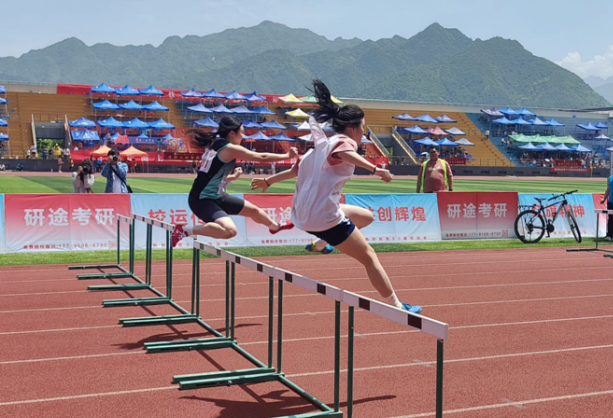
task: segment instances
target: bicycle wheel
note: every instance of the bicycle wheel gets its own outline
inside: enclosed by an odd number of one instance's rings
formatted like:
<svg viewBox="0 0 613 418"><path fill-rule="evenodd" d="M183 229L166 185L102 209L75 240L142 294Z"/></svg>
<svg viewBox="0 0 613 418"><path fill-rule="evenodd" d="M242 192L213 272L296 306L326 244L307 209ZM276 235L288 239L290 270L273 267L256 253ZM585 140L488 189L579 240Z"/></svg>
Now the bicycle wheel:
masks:
<svg viewBox="0 0 613 418"><path fill-rule="evenodd" d="M540 241L545 233L546 227L545 221L539 213L533 210L524 210L517 217L514 225L516 236L524 243L536 243Z"/></svg>
<svg viewBox="0 0 613 418"><path fill-rule="evenodd" d="M582 241L581 233L580 232L576 218L572 210L568 210L570 211L567 211L567 220L569 224L572 233L575 239L578 243L581 243Z"/></svg>

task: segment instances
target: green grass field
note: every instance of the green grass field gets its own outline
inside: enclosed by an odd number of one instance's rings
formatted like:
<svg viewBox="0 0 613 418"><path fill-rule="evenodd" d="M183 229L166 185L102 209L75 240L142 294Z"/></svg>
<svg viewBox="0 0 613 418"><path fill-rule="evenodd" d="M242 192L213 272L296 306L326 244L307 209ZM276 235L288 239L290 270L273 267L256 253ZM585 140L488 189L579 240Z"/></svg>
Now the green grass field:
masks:
<svg viewBox="0 0 613 418"><path fill-rule="evenodd" d="M486 179L458 179L454 181L454 191L516 191L522 193L556 193L578 189L582 193L604 193L606 186L606 179L599 181L588 181L571 178L567 180L535 180L514 178ZM72 193L73 187L69 177L43 176L22 177L18 176L0 176L0 194L19 193ZM135 193L188 193L194 180L184 177L131 177L129 183ZM356 178L348 182L344 188L344 193L415 193L416 179L396 179L387 184L377 179ZM243 178L230 185L228 191L232 193L250 193L249 185L250 179ZM294 180L272 186L268 193L294 193ZM93 190L97 193L103 193L106 181L102 176L97 176Z"/></svg>

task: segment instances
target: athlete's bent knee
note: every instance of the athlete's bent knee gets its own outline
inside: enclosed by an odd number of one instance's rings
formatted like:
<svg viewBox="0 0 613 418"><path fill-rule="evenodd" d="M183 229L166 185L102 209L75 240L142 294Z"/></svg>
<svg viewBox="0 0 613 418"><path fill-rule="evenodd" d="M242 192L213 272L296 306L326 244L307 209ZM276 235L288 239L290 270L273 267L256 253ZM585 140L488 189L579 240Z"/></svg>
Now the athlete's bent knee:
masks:
<svg viewBox="0 0 613 418"><path fill-rule="evenodd" d="M236 236L237 235L237 231L236 227L225 227L224 230L222 239L230 239Z"/></svg>

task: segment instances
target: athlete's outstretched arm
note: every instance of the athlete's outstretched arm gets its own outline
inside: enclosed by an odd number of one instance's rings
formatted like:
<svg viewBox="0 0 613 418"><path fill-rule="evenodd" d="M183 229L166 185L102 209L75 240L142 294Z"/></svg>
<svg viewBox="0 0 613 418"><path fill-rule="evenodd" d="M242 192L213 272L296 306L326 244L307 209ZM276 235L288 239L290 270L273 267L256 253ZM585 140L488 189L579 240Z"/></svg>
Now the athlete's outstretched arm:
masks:
<svg viewBox="0 0 613 418"><path fill-rule="evenodd" d="M225 161L230 161L236 159L243 161L266 162L275 162L295 158L298 154L297 148L290 148L290 152L283 154L265 153L261 153L250 151L239 145L230 144L219 152L219 157Z"/></svg>
<svg viewBox="0 0 613 418"><path fill-rule="evenodd" d="M385 182L390 182L392 178L391 174L388 170L379 168L362 157L358 153L354 151L342 151L337 153L340 158L344 161L368 170L375 175L380 177Z"/></svg>
<svg viewBox="0 0 613 418"><path fill-rule="evenodd" d="M266 178L256 178L252 179L251 186L251 190L262 189L262 192L266 192L267 189L273 184L277 183L293 178L297 177L298 173L298 164L295 164L290 170L286 170Z"/></svg>

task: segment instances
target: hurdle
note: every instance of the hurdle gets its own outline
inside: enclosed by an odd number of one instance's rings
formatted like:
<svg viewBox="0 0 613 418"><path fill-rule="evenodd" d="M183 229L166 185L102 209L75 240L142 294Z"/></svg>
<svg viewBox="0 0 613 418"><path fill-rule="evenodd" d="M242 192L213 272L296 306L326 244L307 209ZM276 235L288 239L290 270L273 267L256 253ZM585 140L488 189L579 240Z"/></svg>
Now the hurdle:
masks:
<svg viewBox="0 0 613 418"><path fill-rule="evenodd" d="M353 371L355 308L369 312L374 315L425 333L437 338L436 373L436 402L435 417L441 418L443 413L443 380L444 342L448 337L448 325L439 321L418 314L414 314L391 306L289 271L277 268L195 240L193 246L194 250L192 271L194 284L199 287L200 261L200 251L226 260L226 337L229 341L228 345L240 352L257 367L250 369L213 372L173 376L173 383L178 384L181 390L277 381L321 410L317 413L302 414L297 416L302 418L323 417L341 418L343 414L340 410L340 372L341 304L348 305L347 384L347 416L351 418L353 413ZM282 370L283 326L283 289L286 282L313 293L335 301L334 370L334 408L330 407L288 379ZM268 353L267 363L258 360L240 347L235 337L235 270L237 264L249 270L261 273L269 278L268 317ZM274 280L278 281L277 312L277 353L276 364L273 364L273 328ZM192 288L192 305L196 306L195 311L199 313L199 288ZM168 347L181 342L146 343L146 348ZM217 346L207 348L222 348Z"/></svg>
<svg viewBox="0 0 613 418"><path fill-rule="evenodd" d="M607 253L613 253L613 250L603 249L599 247L599 219L601 214L613 215L613 210L601 209L595 209L596 217L596 232L595 247L587 248L570 248L565 251L570 252L588 252L599 251ZM604 257L613 257L612 255L605 254Z"/></svg>

